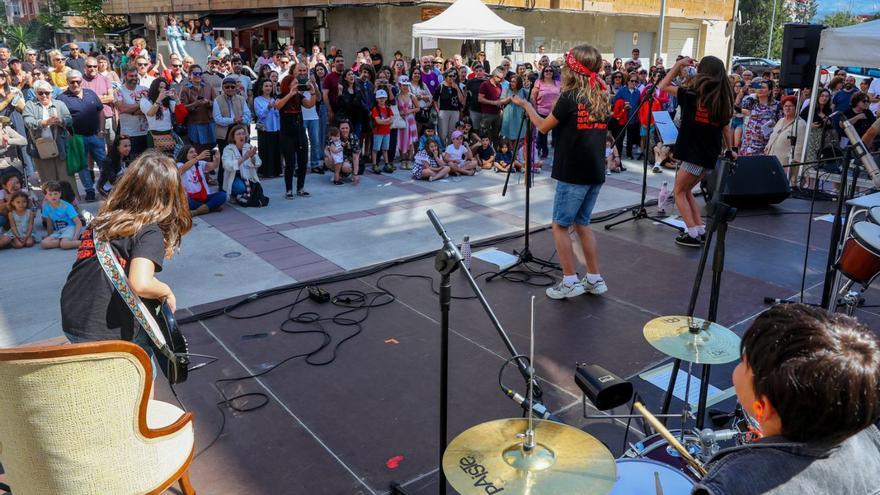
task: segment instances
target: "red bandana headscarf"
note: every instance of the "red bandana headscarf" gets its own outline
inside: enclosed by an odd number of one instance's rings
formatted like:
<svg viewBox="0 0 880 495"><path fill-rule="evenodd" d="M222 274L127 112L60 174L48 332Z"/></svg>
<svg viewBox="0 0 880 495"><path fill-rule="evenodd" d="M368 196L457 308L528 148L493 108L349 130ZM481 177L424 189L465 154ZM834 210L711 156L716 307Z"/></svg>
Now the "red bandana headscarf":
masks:
<svg viewBox="0 0 880 495"><path fill-rule="evenodd" d="M605 91L606 86L597 73L591 70L578 61L570 52L566 52L565 59L566 64L569 69L578 74L588 77L591 86L595 86L598 83L601 89Z"/></svg>

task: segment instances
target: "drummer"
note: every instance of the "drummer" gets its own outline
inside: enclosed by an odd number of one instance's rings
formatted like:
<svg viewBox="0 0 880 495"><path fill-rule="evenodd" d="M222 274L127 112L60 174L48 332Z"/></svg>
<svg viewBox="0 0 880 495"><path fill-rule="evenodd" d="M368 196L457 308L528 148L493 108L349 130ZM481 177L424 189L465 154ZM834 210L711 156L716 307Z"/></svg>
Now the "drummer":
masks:
<svg viewBox="0 0 880 495"><path fill-rule="evenodd" d="M707 463L708 475L699 482L692 493L696 495L759 495L874 494L880 485L880 432L875 424L880 416L880 341L870 330L848 317L800 304L780 304L761 314L746 332L741 343L741 362L733 371L733 381L738 399L742 406L760 425L764 438L750 444L722 450Z"/></svg>

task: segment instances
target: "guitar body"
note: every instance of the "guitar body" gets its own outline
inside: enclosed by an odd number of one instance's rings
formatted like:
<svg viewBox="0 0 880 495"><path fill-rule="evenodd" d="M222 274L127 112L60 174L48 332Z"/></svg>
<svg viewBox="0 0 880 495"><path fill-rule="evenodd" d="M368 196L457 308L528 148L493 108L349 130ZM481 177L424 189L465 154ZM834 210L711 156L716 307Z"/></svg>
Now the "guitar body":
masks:
<svg viewBox="0 0 880 495"><path fill-rule="evenodd" d="M174 355L173 361L153 343L156 359L161 370L171 384L181 383L187 380L189 362L187 341L178 326L173 313L166 304L158 301L144 299L143 302L157 323L160 331L169 349Z"/></svg>

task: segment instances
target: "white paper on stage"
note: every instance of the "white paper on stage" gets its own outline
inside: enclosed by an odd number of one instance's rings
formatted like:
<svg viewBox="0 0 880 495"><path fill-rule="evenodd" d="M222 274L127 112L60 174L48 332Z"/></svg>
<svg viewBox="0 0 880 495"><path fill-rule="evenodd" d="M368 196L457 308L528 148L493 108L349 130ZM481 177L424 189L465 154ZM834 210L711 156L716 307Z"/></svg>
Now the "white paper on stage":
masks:
<svg viewBox="0 0 880 495"><path fill-rule="evenodd" d="M488 263L496 265L501 270L505 269L513 265L519 259L515 256L503 251L501 251L496 248L488 248L474 253L473 252L472 257L477 258Z"/></svg>
<svg viewBox="0 0 880 495"><path fill-rule="evenodd" d="M656 111L652 112L656 127L661 137L662 142L667 145L676 143L678 134L678 130L669 113L665 111Z"/></svg>
<svg viewBox="0 0 880 495"><path fill-rule="evenodd" d="M432 50L438 48L438 39L435 37L422 37L422 50Z"/></svg>
<svg viewBox="0 0 880 495"><path fill-rule="evenodd" d="M670 363L658 368L644 372L639 377L663 390L667 389L673 365ZM708 387L707 398L707 406L711 406L735 395L735 391L733 386L726 390L722 390L710 384ZM679 369L673 394L678 400L684 400L685 392L687 385L688 372ZM694 409L697 407L701 382L699 378L695 376L691 376L691 383L688 392L688 401Z"/></svg>

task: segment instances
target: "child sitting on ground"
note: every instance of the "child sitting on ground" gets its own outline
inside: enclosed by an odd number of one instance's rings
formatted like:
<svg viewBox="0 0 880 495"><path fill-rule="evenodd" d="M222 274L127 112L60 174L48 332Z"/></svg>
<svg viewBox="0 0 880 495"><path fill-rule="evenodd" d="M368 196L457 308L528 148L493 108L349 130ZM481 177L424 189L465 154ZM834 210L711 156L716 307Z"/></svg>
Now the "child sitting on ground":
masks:
<svg viewBox="0 0 880 495"><path fill-rule="evenodd" d="M9 229L4 235L0 235L0 248L10 244L16 249L33 246L35 242L35 237L33 232L34 220L34 211L28 208L29 204L29 198L26 193L19 191L12 194L9 201L10 206L10 210L7 216Z"/></svg>
<svg viewBox="0 0 880 495"><path fill-rule="evenodd" d="M73 205L61 199L62 187L58 181L48 181L44 185L45 200L42 207L42 217L46 221L47 237L42 240L41 245L44 249L60 248L65 249L77 249L80 245L79 238L83 225Z"/></svg>
<svg viewBox="0 0 880 495"><path fill-rule="evenodd" d="M495 164L496 153L490 141L489 137L484 134L480 134L480 144L475 153L479 165L481 169L486 170L492 169Z"/></svg>
<svg viewBox="0 0 880 495"><path fill-rule="evenodd" d="M614 145L614 138L609 132L606 136L605 156L606 160L606 174L615 173L619 173L625 169L622 166L619 154L617 149Z"/></svg>
<svg viewBox="0 0 880 495"><path fill-rule="evenodd" d="M418 147L418 151L425 150L428 142L433 141L437 143L439 149L443 149L442 139L436 134L436 130L433 124L425 124L423 132L425 133L419 138Z"/></svg>
<svg viewBox="0 0 880 495"><path fill-rule="evenodd" d="M443 159L450 168L451 172L456 175L466 175L473 176L476 172L477 163L471 151L464 143L464 134L457 130L452 133L452 142L445 150L443 154Z"/></svg>
<svg viewBox="0 0 880 495"><path fill-rule="evenodd" d="M495 159L495 171L498 173L506 173L512 164L517 163L517 164L514 170L518 172L522 170L522 165L514 161L512 152L507 141L503 140L500 145L499 150L496 154Z"/></svg>

